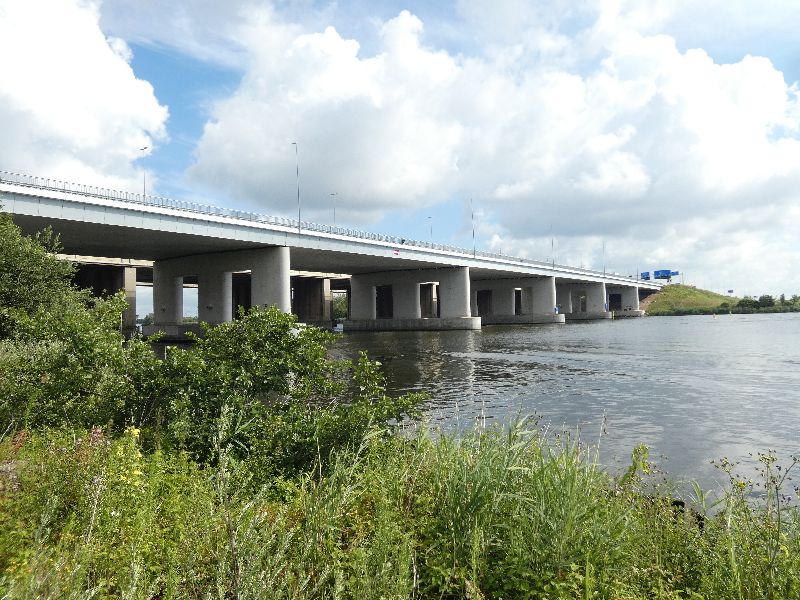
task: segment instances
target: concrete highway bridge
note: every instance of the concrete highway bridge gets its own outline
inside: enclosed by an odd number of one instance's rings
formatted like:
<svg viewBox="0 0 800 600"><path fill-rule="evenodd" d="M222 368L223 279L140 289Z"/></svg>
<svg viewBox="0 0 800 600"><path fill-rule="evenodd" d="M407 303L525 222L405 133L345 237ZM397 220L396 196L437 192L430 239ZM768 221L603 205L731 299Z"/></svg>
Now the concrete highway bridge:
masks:
<svg viewBox="0 0 800 600"><path fill-rule="evenodd" d="M350 303L344 330L477 329L486 324L561 323L572 320L605 319L615 316L640 316L639 299L661 288L660 283L578 268L277 217L0 171L0 205L27 234L50 226L60 235L64 253L83 265L80 272L81 282L109 292L124 289L132 306L124 317L129 328L135 326L135 283L153 282L154 325L144 332L163 331L170 337L182 335L190 325L185 325L182 312L184 285L198 285L198 320L214 324L232 320L237 306L273 306L298 315L300 321L331 324L331 290L346 290Z"/></svg>

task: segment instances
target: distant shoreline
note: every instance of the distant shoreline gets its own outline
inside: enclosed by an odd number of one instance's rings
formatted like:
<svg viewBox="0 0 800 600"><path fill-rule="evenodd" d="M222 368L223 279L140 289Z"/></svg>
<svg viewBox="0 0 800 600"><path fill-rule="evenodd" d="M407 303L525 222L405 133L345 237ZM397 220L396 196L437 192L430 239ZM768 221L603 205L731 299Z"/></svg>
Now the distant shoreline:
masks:
<svg viewBox="0 0 800 600"><path fill-rule="evenodd" d="M748 308L727 307L707 308L683 308L665 309L647 312L647 316L681 316L704 315L737 314L760 314L789 313L800 312L800 307L794 306L777 306L754 309Z"/></svg>

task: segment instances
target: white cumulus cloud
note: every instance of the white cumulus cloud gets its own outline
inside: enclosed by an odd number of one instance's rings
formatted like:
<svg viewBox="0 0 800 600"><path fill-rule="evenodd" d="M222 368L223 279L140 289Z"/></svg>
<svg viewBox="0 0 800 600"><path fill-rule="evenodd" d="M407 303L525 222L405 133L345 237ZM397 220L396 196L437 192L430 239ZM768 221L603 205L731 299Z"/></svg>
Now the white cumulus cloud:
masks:
<svg viewBox="0 0 800 600"><path fill-rule="evenodd" d="M0 168L71 180L117 187L129 187L139 179L132 162L141 156L140 147L149 146L166 135L167 108L159 104L149 83L136 78L129 64L132 51L120 38L106 38L99 26L99 6L90 1L38 0L0 0L0 64L3 76L0 86L0 128L4 133L0 151Z"/></svg>

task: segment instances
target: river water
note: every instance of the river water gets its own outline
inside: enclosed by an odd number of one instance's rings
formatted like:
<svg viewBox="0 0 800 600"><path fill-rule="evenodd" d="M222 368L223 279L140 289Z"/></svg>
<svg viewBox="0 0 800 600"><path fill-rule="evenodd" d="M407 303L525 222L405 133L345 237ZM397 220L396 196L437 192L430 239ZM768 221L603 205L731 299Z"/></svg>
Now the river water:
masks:
<svg viewBox="0 0 800 600"><path fill-rule="evenodd" d="M800 454L800 313L782 314L663 317L536 326L490 326L478 331L347 333L336 343L339 351L354 358L361 348L382 362L391 392L427 391L432 397L424 409L432 424L446 430L462 430L479 422L506 424L518 416L536 416L549 431L579 431L582 442L599 446L603 463L612 469L628 465L631 449L640 442L650 446L650 458L684 490L688 481L696 481L706 490L718 488L728 478L709 462L724 457L743 463L736 470L746 476L753 475L756 464L749 456L772 448L784 462L792 455Z"/></svg>

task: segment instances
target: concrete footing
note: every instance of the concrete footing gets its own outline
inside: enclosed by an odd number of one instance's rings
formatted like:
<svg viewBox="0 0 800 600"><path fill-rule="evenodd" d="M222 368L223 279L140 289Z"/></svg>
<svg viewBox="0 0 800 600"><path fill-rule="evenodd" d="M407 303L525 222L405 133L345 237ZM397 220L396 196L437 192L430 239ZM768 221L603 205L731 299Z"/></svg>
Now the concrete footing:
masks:
<svg viewBox="0 0 800 600"><path fill-rule="evenodd" d="M540 314L538 315L489 315L481 317L483 325L512 324L561 324L565 322L565 315L561 314Z"/></svg>
<svg viewBox="0 0 800 600"><path fill-rule="evenodd" d="M598 320L608 319L612 319L614 314L610 311L594 311L590 312L582 312L565 314L566 322L575 321Z"/></svg>
<svg viewBox="0 0 800 600"><path fill-rule="evenodd" d="M448 318L377 319L346 320L343 324L344 331L393 331L404 330L408 331L425 330L479 330L481 326L481 317L452 317Z"/></svg>

